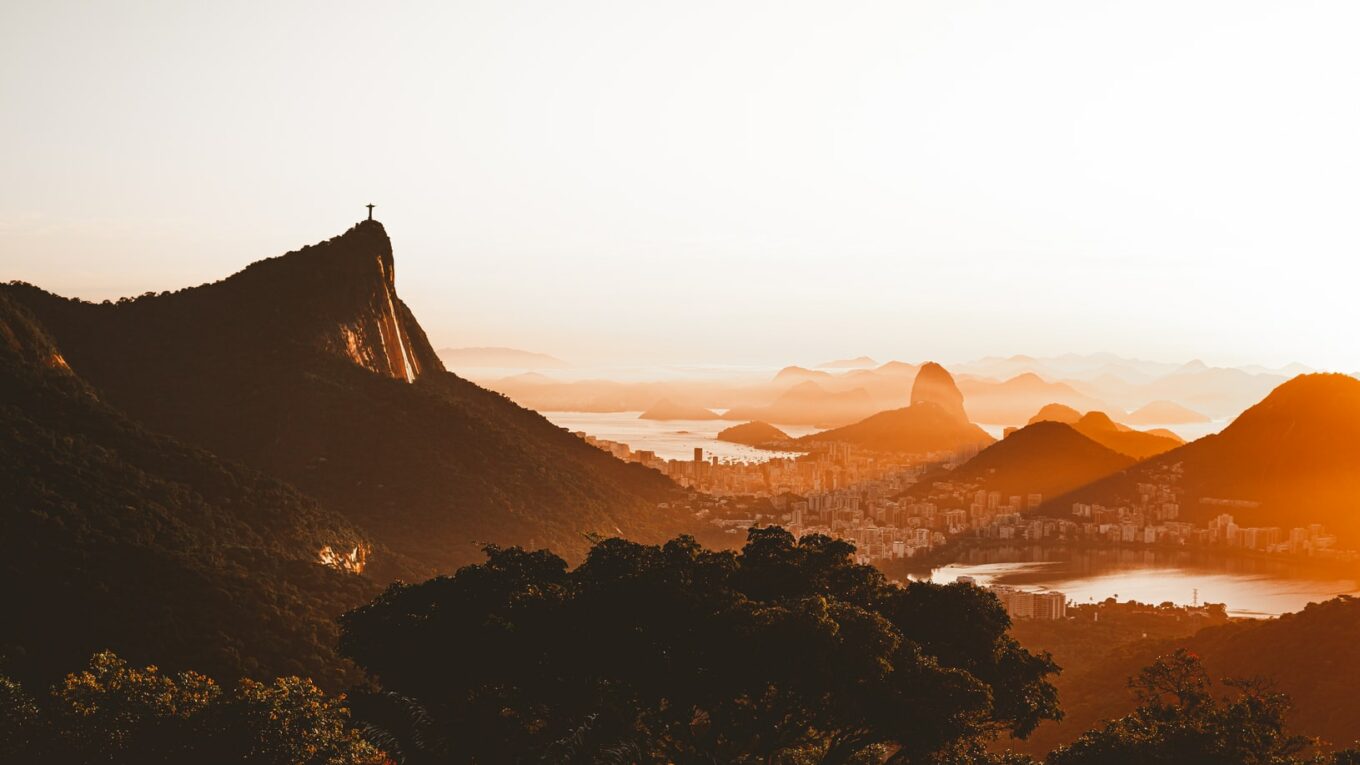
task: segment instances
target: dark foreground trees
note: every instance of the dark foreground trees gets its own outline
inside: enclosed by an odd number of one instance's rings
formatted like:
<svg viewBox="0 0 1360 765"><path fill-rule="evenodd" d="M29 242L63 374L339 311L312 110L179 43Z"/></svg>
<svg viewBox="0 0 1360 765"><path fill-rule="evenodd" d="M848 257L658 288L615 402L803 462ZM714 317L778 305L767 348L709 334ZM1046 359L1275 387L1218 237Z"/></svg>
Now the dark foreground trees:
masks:
<svg viewBox="0 0 1360 765"><path fill-rule="evenodd" d="M87 670L70 675L45 696L34 696L9 679L0 675L0 761L82 765L86 763L197 764L258 763L266 765L381 765L387 758L352 726L341 698L327 696L308 680L283 677L268 685L244 679L231 693L207 677L190 672L167 676L154 667L132 668L111 652L94 656Z"/></svg>
<svg viewBox="0 0 1360 765"><path fill-rule="evenodd" d="M1008 620L994 596L970 585L889 584L874 569L851 563L851 545L816 535L797 540L779 528L753 531L741 552L712 552L683 537L658 548L613 539L596 543L586 562L572 571L552 553L490 548L487 562L417 586L398 585L343 619L343 651L374 673L379 684L348 698L327 696L307 680L286 677L267 684L244 680L228 689L199 674L133 668L111 653L97 654L86 671L69 675L46 693L32 693L0 675L0 763L250 763L312 765L424 765L428 763L582 765L907 765L1036 765L1028 756L987 752L998 733L1024 735L1059 712L1049 677L1056 669L1048 658L1027 653L1008 635ZM1184 650L1161 658L1131 681L1139 707L1049 754L1047 765L1360 765L1356 749L1326 755L1284 725L1289 700L1261 682L1225 682L1217 691L1197 657Z"/></svg>
<svg viewBox="0 0 1360 765"><path fill-rule="evenodd" d="M1133 713L1088 732L1068 746L1059 747L1047 757L1046 765L1293 765L1303 763L1346 765L1360 762L1360 752L1348 750L1329 755L1302 756L1315 742L1288 731L1284 721L1290 700L1262 681L1224 681L1232 693L1220 698L1213 694L1211 681L1198 657L1182 648L1146 667L1129 684L1140 704Z"/></svg>
<svg viewBox="0 0 1360 765"><path fill-rule="evenodd" d="M572 571L552 553L488 548L488 561L418 585L399 585L342 619L342 651L377 676L387 694L356 700L356 711L391 732L390 748L405 761L484 763L852 763L888 756L889 763L960 762L975 753L981 741L996 733L1026 734L1059 714L1054 689L1045 679L1057 669L1047 657L1028 653L1007 635L1008 619L993 596L968 585L890 584L873 568L852 563L852 546L820 535L796 540L781 529L754 530L740 553L709 551L684 536L658 548L612 539L596 543L585 562Z"/></svg>

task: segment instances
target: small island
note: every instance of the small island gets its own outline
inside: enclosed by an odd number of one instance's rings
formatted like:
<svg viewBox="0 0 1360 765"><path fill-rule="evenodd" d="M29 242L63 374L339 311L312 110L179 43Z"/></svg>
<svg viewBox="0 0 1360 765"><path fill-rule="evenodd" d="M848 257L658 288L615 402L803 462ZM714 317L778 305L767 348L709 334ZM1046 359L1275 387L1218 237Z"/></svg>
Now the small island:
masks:
<svg viewBox="0 0 1360 765"><path fill-rule="evenodd" d="M727 428L717 434L717 440L760 448L767 448L768 444L787 442L791 440L789 435L777 428L763 421L754 421Z"/></svg>

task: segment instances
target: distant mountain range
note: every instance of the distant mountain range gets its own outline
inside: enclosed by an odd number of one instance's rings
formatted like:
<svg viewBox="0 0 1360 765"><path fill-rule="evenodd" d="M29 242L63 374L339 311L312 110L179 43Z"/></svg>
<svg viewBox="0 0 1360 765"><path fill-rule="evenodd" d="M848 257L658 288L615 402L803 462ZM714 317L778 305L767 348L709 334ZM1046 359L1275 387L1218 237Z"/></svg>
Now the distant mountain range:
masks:
<svg viewBox="0 0 1360 765"><path fill-rule="evenodd" d="M725 413L723 418L731 420L761 420L789 425L809 425L819 427L829 427L858 420L878 410L877 403L864 388L832 391L812 379L804 379L783 392L771 403L765 406L735 407Z"/></svg>
<svg viewBox="0 0 1360 765"><path fill-rule="evenodd" d="M1097 398L1086 394L1063 382L1050 382L1031 371L1000 381L960 377L959 386L967 400L969 413L975 421L991 423L1023 423L1030 414L1046 404L1055 402L1083 410L1104 410L1108 406Z"/></svg>
<svg viewBox="0 0 1360 765"><path fill-rule="evenodd" d="M1124 418L1127 423L1138 425L1169 425L1199 423L1209 422L1211 418L1174 402L1165 400L1157 400L1149 403L1132 412Z"/></svg>
<svg viewBox="0 0 1360 765"><path fill-rule="evenodd" d="M867 356L861 356L853 359L846 359L824 362L817 366L821 369L856 369L877 367L879 363Z"/></svg>
<svg viewBox="0 0 1360 765"><path fill-rule="evenodd" d="M1198 361L1180 365L1135 362L1097 355L1071 358L1066 364L1043 364L1029 357L1013 357L1002 362L964 364L956 383L968 401L968 414L973 421L1002 425L1020 425L1042 405L1057 402L1082 411L1104 411L1113 418L1141 425L1185 425L1234 416L1289 378L1273 372L1209 367ZM877 366L851 366L862 360L850 359L841 366L786 367L764 382L743 378L661 379L653 381L557 380L544 376L517 375L485 381L489 386L530 407L545 411L641 411L664 397L676 403L737 412L734 419L760 419L783 424L834 427L854 422L876 412L899 407L909 392L919 366L894 360ZM799 391L796 402L777 401L794 387L808 383L818 386Z"/></svg>

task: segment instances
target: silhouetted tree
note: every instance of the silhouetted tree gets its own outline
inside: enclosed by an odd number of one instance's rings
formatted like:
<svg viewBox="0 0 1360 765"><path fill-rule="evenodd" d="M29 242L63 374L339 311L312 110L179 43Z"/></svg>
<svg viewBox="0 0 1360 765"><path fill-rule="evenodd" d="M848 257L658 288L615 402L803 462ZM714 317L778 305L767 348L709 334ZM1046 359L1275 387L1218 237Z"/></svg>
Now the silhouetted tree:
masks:
<svg viewBox="0 0 1360 765"><path fill-rule="evenodd" d="M1047 759L1048 765L1282 765L1304 761L1297 756L1311 744L1311 740L1288 732L1283 719L1289 707L1288 698L1259 681L1225 681L1235 693L1221 699L1211 693L1211 682L1198 657L1181 648L1144 669L1129 683L1139 703L1133 713L1088 732L1070 745L1058 748ZM1316 758L1308 762L1331 761ZM1339 756L1334 762L1347 762Z"/></svg>
<svg viewBox="0 0 1360 765"><path fill-rule="evenodd" d="M440 752L444 761L475 763L535 762L724 763L855 763L885 756L893 763L929 762L955 747L1005 730L1023 737L1041 720L1058 717L1055 692L1045 678L1057 669L1047 658L1026 653L1005 633L1010 623L995 598L969 585L890 584L873 568L852 563L853 545L820 535L801 538L775 528L752 531L741 552L707 550L686 536L656 547L612 539L596 542L584 563L572 571L553 553L488 547L486 562L418 585L394 585L377 600L342 617L342 651L376 675L386 691L418 705L434 724L422 727L421 744L399 742L407 762L421 762L421 752ZM396 728L410 727L399 714Z"/></svg>

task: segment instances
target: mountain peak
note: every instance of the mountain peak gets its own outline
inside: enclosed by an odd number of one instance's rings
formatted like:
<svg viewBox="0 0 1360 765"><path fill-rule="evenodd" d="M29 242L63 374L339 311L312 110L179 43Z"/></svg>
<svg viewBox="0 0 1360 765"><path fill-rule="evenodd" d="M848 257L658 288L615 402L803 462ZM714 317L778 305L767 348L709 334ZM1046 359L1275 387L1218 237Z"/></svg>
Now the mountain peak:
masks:
<svg viewBox="0 0 1360 765"><path fill-rule="evenodd" d="M384 376L413 383L421 374L445 369L411 312L396 294L394 254L389 236L380 221L364 220L332 239L256 263L224 281L200 289L232 294L220 295L244 310L265 311L275 322L272 332L284 331L300 340Z"/></svg>
<svg viewBox="0 0 1360 765"><path fill-rule="evenodd" d="M1272 429L1294 431L1315 427L1323 431L1348 428L1353 429L1360 426L1360 381L1347 375L1332 373L1314 373L1299 375L1279 385L1263 400L1240 415L1223 433L1237 433L1259 430L1266 434Z"/></svg>
<svg viewBox="0 0 1360 765"><path fill-rule="evenodd" d="M1082 419L1082 414L1073 407L1059 403L1051 403L1043 406L1034 416L1029 419L1028 424L1034 424L1039 422L1048 421L1072 424Z"/></svg>
<svg viewBox="0 0 1360 765"><path fill-rule="evenodd" d="M1091 411L1082 416L1077 423L1080 427L1103 431L1117 431L1119 428L1109 415L1100 411Z"/></svg>
<svg viewBox="0 0 1360 765"><path fill-rule="evenodd" d="M954 418L965 423L968 419L963 404L964 399L951 374L942 366L935 362L927 362L921 366L913 385L910 404L928 403L937 405Z"/></svg>
<svg viewBox="0 0 1360 765"><path fill-rule="evenodd" d="M950 475L960 478L982 480L989 489L1009 494L1040 494L1047 498L1056 496L1133 465L1134 459L1101 444L1076 430L1069 424L1045 420L1033 423L1019 429L1003 440L991 445Z"/></svg>
<svg viewBox="0 0 1360 765"><path fill-rule="evenodd" d="M859 369L872 368L878 366L878 362L866 355L864 355L851 359L840 359L821 363L816 367L820 369Z"/></svg>

